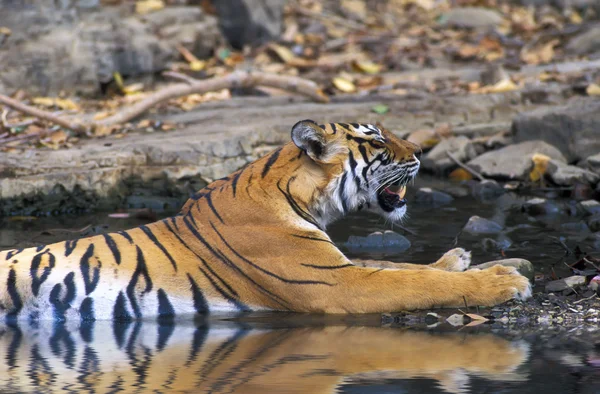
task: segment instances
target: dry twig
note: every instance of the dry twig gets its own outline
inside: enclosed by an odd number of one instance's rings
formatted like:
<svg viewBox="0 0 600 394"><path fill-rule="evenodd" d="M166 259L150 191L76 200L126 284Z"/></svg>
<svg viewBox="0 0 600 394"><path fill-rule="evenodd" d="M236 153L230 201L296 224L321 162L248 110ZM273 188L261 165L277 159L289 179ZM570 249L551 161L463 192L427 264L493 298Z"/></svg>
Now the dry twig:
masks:
<svg viewBox="0 0 600 394"><path fill-rule="evenodd" d="M481 174L473 169L469 166L463 163L454 156L451 152L447 151L446 153L449 158L457 164L457 165L465 170L474 176L480 181L484 181L485 179Z"/></svg>
<svg viewBox="0 0 600 394"><path fill-rule="evenodd" d="M51 113L21 103L7 96L0 94L0 103L23 113L57 124L64 128L83 134L96 127L105 127L123 124L135 118L156 105L165 101L187 95L243 87L265 86L277 88L301 94L309 97L318 102L326 103L330 100L321 90L316 83L306 79L292 76L282 76L258 72L237 71L226 76L203 80L196 80L177 73L169 73L168 76L184 79L186 83L172 85L151 94L146 98L115 114L99 121L82 124L68 121L58 117Z"/></svg>

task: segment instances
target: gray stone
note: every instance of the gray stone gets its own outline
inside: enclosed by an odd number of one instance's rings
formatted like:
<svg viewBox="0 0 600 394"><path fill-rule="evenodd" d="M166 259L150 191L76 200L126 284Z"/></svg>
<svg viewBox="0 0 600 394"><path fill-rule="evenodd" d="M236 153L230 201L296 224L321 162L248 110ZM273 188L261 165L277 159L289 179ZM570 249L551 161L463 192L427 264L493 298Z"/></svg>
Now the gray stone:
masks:
<svg viewBox="0 0 600 394"><path fill-rule="evenodd" d="M556 160L550 160L548 163L547 174L554 183L563 186L569 186L578 183L583 183L595 185L600 179L600 175L590 171L574 166L563 163Z"/></svg>
<svg viewBox="0 0 600 394"><path fill-rule="evenodd" d="M524 203L522 207L523 211L533 216L559 214L564 212L564 207L560 204L553 200L549 200L542 198L537 197L529 200Z"/></svg>
<svg viewBox="0 0 600 394"><path fill-rule="evenodd" d="M502 232L503 227L499 224L493 221L477 216L472 216L468 221L464 227L462 231L474 234L494 234Z"/></svg>
<svg viewBox="0 0 600 394"><path fill-rule="evenodd" d="M587 224L591 232L596 232L600 231L600 214L597 214L587 218Z"/></svg>
<svg viewBox="0 0 600 394"><path fill-rule="evenodd" d="M587 201L582 201L578 203L579 206L583 212L587 215L600 215L600 202L599 202L595 200L585 200Z"/></svg>
<svg viewBox="0 0 600 394"><path fill-rule="evenodd" d="M472 196L479 200L486 201L495 199L505 193L504 189L497 181L487 179L479 182L477 181L472 181L468 184L471 188L471 192Z"/></svg>
<svg viewBox="0 0 600 394"><path fill-rule="evenodd" d="M505 147L498 150L488 152L470 161L467 164L483 175L489 177L503 179L525 179L532 166L532 156L536 153L544 154L559 161L566 162L565 158L557 148L543 141L536 140L523 142Z"/></svg>
<svg viewBox="0 0 600 394"><path fill-rule="evenodd" d="M204 15L199 7L168 7L154 14L144 15L134 14L131 7L106 6L88 8L83 12L72 6L61 6L59 1L32 0L27 2L0 2L0 13L3 25L11 29L13 33L0 48L0 91L8 91L26 87L31 94L54 95L62 91L72 93L95 94L100 93L101 86L112 79L116 71L124 77L150 76L168 68L169 64L180 57L176 45L185 45L198 54L205 55L222 40L215 17Z"/></svg>
<svg viewBox="0 0 600 394"><path fill-rule="evenodd" d="M542 140L560 150L565 156L568 162L575 162L597 154L600 150L600 100L593 98L582 98L577 100L572 100L569 104L551 107L543 107L518 115L513 122L513 130L516 142L535 140ZM558 157L551 157L558 160Z"/></svg>
<svg viewBox="0 0 600 394"><path fill-rule="evenodd" d="M230 0L228 1L213 1L219 17L219 24L224 34L232 46L240 49L245 45L259 45L278 37L281 32L283 24L283 8L285 4L285 0Z"/></svg>
<svg viewBox="0 0 600 394"><path fill-rule="evenodd" d="M581 55L587 54L595 52L600 51L600 26L595 26L590 29L572 38L566 47L567 51L572 54Z"/></svg>
<svg viewBox="0 0 600 394"><path fill-rule="evenodd" d="M558 292L571 289L580 287L585 285L586 281L586 276L572 276L569 277L553 281L546 284L545 289L546 292Z"/></svg>
<svg viewBox="0 0 600 394"><path fill-rule="evenodd" d="M388 230L383 233L379 232L375 232L365 237L361 236L350 236L345 245L351 252L366 251L371 251L384 250L388 252L401 252L410 248L411 244L407 238L397 233Z"/></svg>
<svg viewBox="0 0 600 394"><path fill-rule="evenodd" d="M425 155L421 161L423 169L424 168L431 171L444 171L457 166L453 160L446 154L449 152L461 162L465 162L473 158L477 155L475 148L469 139L464 136L457 136L444 139Z"/></svg>
<svg viewBox="0 0 600 394"><path fill-rule="evenodd" d="M481 242L483 249L489 252L496 251L502 251L507 249L514 243L510 238L503 234L499 234L496 239L488 238L484 238Z"/></svg>
<svg viewBox="0 0 600 394"><path fill-rule="evenodd" d="M489 268L497 265L501 265L509 267L514 267L518 270L520 274L526 277L532 282L534 278L534 268L533 264L529 261L524 259L518 258L508 258L510 259L505 259L493 261L473 266L471 268L484 269Z"/></svg>
<svg viewBox="0 0 600 394"><path fill-rule="evenodd" d="M442 16L442 19L444 23L451 26L469 28L487 28L496 26L502 23L503 17L497 12L491 9L476 7L464 7L460 8L454 8Z"/></svg>
<svg viewBox="0 0 600 394"><path fill-rule="evenodd" d="M578 166L585 169L589 170L597 174L600 174L600 153L590 156L583 160L578 163Z"/></svg>
<svg viewBox="0 0 600 394"><path fill-rule="evenodd" d="M589 228L585 222L581 221L580 222L564 223L560 224L559 229L561 232L574 234L580 236L586 236L591 232Z"/></svg>
<svg viewBox="0 0 600 394"><path fill-rule="evenodd" d="M450 195L443 192L434 190L430 188L420 188L416 193L415 200L420 203L436 205L442 205L447 204L453 201L455 199Z"/></svg>
<svg viewBox="0 0 600 394"><path fill-rule="evenodd" d="M596 232L598 233L593 234L591 238L592 238L592 247L596 250L600 250L600 233Z"/></svg>

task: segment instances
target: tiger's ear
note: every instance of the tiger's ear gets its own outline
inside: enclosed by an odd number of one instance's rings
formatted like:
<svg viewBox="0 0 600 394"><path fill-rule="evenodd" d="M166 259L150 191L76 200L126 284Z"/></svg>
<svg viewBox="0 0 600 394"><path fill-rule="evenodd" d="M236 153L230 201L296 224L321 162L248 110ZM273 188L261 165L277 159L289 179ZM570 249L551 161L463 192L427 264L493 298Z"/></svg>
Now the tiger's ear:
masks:
<svg viewBox="0 0 600 394"><path fill-rule="evenodd" d="M327 156L327 135L324 129L320 127L317 123L311 120L303 120L298 122L292 127L291 136L295 145L306 153L313 161L322 162Z"/></svg>

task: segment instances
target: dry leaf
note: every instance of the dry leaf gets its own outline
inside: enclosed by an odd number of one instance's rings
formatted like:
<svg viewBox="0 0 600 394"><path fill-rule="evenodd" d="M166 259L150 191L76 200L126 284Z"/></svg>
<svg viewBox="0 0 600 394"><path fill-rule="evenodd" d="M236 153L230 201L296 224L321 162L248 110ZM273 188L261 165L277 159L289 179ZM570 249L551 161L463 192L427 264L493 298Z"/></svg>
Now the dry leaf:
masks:
<svg viewBox="0 0 600 394"><path fill-rule="evenodd" d="M473 175L469 172L462 168L459 168L454 170L449 174L449 178L454 181L460 182L461 181L468 181L473 179Z"/></svg>
<svg viewBox="0 0 600 394"><path fill-rule="evenodd" d="M80 107L75 103L71 100L67 99L54 98L48 97L36 97L31 100L34 104L46 107L58 107L64 110L68 110L79 111Z"/></svg>
<svg viewBox="0 0 600 394"><path fill-rule="evenodd" d="M464 314L473 320L489 321L488 320L488 319L480 315L471 313Z"/></svg>
<svg viewBox="0 0 600 394"><path fill-rule="evenodd" d="M160 10L164 8L165 4L163 0L138 0L135 5L135 12L142 15Z"/></svg>
<svg viewBox="0 0 600 394"><path fill-rule="evenodd" d="M284 46L272 43L267 47L276 54L279 58L279 59L285 63L289 63L295 59L296 57L292 51L288 48Z"/></svg>
<svg viewBox="0 0 600 394"><path fill-rule="evenodd" d="M12 32L9 28L0 26L0 34L4 35L9 36L13 33Z"/></svg>
<svg viewBox="0 0 600 394"><path fill-rule="evenodd" d="M368 61L364 61L356 60L352 62L352 67L354 70L368 74L376 74L380 72L381 70L381 66L375 63Z"/></svg>
<svg viewBox="0 0 600 394"><path fill-rule="evenodd" d="M436 145L440 142L440 138L438 134L434 130L428 129L420 129L422 130L417 130L411 133L407 138L408 141L419 145L422 149L426 149L431 148Z"/></svg>
<svg viewBox="0 0 600 394"><path fill-rule="evenodd" d="M543 178L547 170L548 163L551 158L546 155L537 153L532 156L533 167L529 175L529 177L532 182L536 182Z"/></svg>
<svg viewBox="0 0 600 394"><path fill-rule="evenodd" d="M354 14L362 18L366 18L367 14L367 9L365 0L341 0L341 7L346 11Z"/></svg>
<svg viewBox="0 0 600 394"><path fill-rule="evenodd" d="M586 88L586 91L587 95L591 96L595 96L600 95L600 85L593 83Z"/></svg>
<svg viewBox="0 0 600 394"><path fill-rule="evenodd" d="M339 90L346 93L351 93L356 91L356 87L353 82L345 78L339 76L332 79L332 81L333 85Z"/></svg>
<svg viewBox="0 0 600 394"><path fill-rule="evenodd" d="M523 47L520 55L522 60L528 64L535 65L542 63L547 63L551 61L554 56L554 47L559 44L559 40L555 39L550 41L543 45L539 45L532 48Z"/></svg>

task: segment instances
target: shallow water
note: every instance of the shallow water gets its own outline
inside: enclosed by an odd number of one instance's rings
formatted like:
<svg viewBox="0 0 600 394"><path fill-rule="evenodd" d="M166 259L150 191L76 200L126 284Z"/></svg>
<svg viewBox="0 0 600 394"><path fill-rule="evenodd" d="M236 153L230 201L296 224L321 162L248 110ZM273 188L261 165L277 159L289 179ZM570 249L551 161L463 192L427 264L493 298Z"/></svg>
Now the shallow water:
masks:
<svg viewBox="0 0 600 394"><path fill-rule="evenodd" d="M541 392L574 393L600 392L600 333L589 327L546 328L533 331L485 325L457 328L444 324L435 328L382 326L381 316L313 316L293 314L254 314L240 317L211 316L210 320L198 321L118 323L102 322L66 325L48 322L9 324L0 325L0 392L119 392L308 393L537 393ZM555 225L567 220L576 222L578 217L539 218L535 220L514 209L515 196L488 203L465 198L442 207L411 203L409 197L410 219L404 223L408 232L396 226L395 230L407 237L413 245L406 253L348 254L352 257L383 258L394 261L432 262L448 249L458 246L473 250L474 264L504 257L522 257L531 260L539 273L560 272L574 257L565 255L565 247L591 251L591 244L579 234L562 234ZM0 249L32 246L85 235L128 228L147 223L148 219L117 219L101 214L53 218L4 218L0 224ZM491 248L481 240L498 236L468 235L460 231L471 215L493 218L507 226L511 245L504 251ZM355 215L331 226L328 233L342 249L349 235L363 235L391 228L380 218L368 215ZM563 237L563 246L553 237Z"/></svg>

